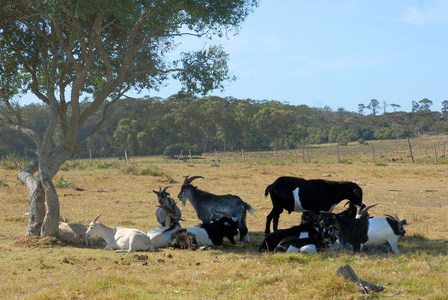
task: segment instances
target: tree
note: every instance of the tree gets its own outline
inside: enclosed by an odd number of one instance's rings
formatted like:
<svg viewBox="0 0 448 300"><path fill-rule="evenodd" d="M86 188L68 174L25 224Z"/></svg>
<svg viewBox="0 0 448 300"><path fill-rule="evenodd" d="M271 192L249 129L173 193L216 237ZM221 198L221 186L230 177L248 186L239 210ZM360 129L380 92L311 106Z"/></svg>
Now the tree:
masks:
<svg viewBox="0 0 448 300"><path fill-rule="evenodd" d="M368 103L367 108L371 110L372 111L372 115L376 115L379 107L379 101L375 99L371 99L369 105Z"/></svg>
<svg viewBox="0 0 448 300"><path fill-rule="evenodd" d="M420 105L417 101L413 100L412 103L412 112L416 112L421 110Z"/></svg>
<svg viewBox="0 0 448 300"><path fill-rule="evenodd" d="M423 99L419 101L420 106L420 110L423 111L430 111L430 108L433 104L434 103L430 100L426 98Z"/></svg>
<svg viewBox="0 0 448 300"><path fill-rule="evenodd" d="M363 114L365 109L366 109L366 106L363 104L358 104L358 110L359 114Z"/></svg>
<svg viewBox="0 0 448 300"><path fill-rule="evenodd" d="M443 102L442 100L442 113L444 117L448 115L448 100L444 100Z"/></svg>
<svg viewBox="0 0 448 300"><path fill-rule="evenodd" d="M397 109L401 107L400 105L396 104L391 104L390 107L391 105L394 110L395 113Z"/></svg>
<svg viewBox="0 0 448 300"><path fill-rule="evenodd" d="M0 72L2 77L0 83L1 99L8 112L0 114L0 119L9 129L31 138L36 146L37 159L26 169L19 171L18 179L26 184L30 194L29 222L26 235L50 236L58 234L59 210L59 200L52 179L64 162L79 151L82 145L98 130L105 120L106 111L129 90L158 89L171 74L182 83L185 92L204 93L216 89L223 89L225 82L235 78L229 74L227 63L228 57L220 46L214 46L194 52L180 54L179 60L169 61L167 54L172 52L182 39L187 36L208 37L225 35L233 29L237 29L247 16L258 4L258 0L200 1L154 0L122 1L118 0L74 1L0 0ZM30 127L26 127L18 109L11 105L13 96L29 90L51 110L44 135L40 136ZM97 110L103 111L102 116L91 129L80 136L80 130ZM53 136L60 134L60 139L55 143Z"/></svg>
<svg viewBox="0 0 448 300"><path fill-rule="evenodd" d="M388 101L383 101L383 107L382 105L383 109L383 114L387 113L386 112L387 107L390 106L387 102Z"/></svg>

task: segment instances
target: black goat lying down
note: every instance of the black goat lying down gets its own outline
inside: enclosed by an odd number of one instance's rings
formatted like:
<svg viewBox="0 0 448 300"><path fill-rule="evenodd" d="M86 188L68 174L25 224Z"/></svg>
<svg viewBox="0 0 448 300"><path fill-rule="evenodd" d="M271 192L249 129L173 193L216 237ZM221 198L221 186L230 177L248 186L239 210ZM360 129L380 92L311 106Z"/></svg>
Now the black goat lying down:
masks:
<svg viewBox="0 0 448 300"><path fill-rule="evenodd" d="M328 229L324 234L319 225L319 215L310 211L303 211L302 222L299 226L294 226L288 229L278 230L275 231L266 235L265 239L259 248L259 251L290 252L294 251L295 252L316 252L312 249L319 250L326 246L326 241L329 240L334 243L337 237L337 232L333 229L330 233ZM352 219L359 218L364 218L368 217L368 210L371 206L361 209L362 208L348 201L344 206L344 207L349 203L349 207L338 214L339 216ZM310 245L315 247L306 247Z"/></svg>
<svg viewBox="0 0 448 300"><path fill-rule="evenodd" d="M232 219L226 216L214 222L198 225L194 227L183 228L173 233L169 242L169 247L184 249L196 250L198 248L204 246L218 246L222 245L224 236L233 244L235 244L234 236L238 234L236 217Z"/></svg>
<svg viewBox="0 0 448 300"><path fill-rule="evenodd" d="M364 207L362 203L362 190L359 185L353 182L345 181L332 181L320 179L314 179L308 180L301 178L284 176L278 178L275 182L268 186L265 191L265 196L270 194L273 205L273 209L267 216L265 232L267 235L270 231L270 224L273 219L273 231L277 230L279 218L280 214L285 210L289 212L298 212L311 211L317 214L321 211L328 211L343 200L347 199L352 203Z"/></svg>
<svg viewBox="0 0 448 300"><path fill-rule="evenodd" d="M320 249L324 246L324 242L323 237L319 228L317 224L311 222L309 223L303 224L286 229L278 230L267 235L262 243L259 247L259 251L265 251L270 252L274 251L279 252L287 252L281 250L282 248L278 246L281 244L287 249L289 248L285 246L293 245L294 247L299 249L305 246L310 245L314 245L316 249Z"/></svg>
<svg viewBox="0 0 448 300"><path fill-rule="evenodd" d="M310 244L298 237L288 236L290 237L285 238L281 241L280 242L274 250L275 253L283 252L284 253L300 252L311 253L317 253L318 248L317 248L315 244Z"/></svg>

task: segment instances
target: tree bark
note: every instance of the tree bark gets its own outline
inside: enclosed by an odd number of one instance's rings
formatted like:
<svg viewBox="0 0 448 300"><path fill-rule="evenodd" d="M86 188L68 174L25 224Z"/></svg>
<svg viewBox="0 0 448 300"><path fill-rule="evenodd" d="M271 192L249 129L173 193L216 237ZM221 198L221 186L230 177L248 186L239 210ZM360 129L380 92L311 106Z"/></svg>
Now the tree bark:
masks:
<svg viewBox="0 0 448 300"><path fill-rule="evenodd" d="M24 183L27 187L29 191L29 220L28 225L25 236L40 236L42 226L45 215L45 193L42 185L38 179L34 178L34 176L25 170L20 170L17 178Z"/></svg>
<svg viewBox="0 0 448 300"><path fill-rule="evenodd" d="M45 197L47 209L43 222L41 232L41 237L50 236L57 236L59 232L59 223L60 209L58 196L56 192L55 188L52 182L50 181L49 186L45 191Z"/></svg>

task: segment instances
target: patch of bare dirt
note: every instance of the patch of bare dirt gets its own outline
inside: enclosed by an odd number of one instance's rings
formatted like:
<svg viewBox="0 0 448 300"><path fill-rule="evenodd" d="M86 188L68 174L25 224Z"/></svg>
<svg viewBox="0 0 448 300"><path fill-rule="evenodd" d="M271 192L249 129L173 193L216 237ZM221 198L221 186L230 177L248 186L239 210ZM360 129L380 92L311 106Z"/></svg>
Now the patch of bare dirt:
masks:
<svg viewBox="0 0 448 300"><path fill-rule="evenodd" d="M34 236L31 236L27 237L23 237L17 240L11 245L12 247L23 248L43 248L56 247L54 246L61 247L65 247L70 245L70 243L66 242L54 237L46 237L42 238Z"/></svg>

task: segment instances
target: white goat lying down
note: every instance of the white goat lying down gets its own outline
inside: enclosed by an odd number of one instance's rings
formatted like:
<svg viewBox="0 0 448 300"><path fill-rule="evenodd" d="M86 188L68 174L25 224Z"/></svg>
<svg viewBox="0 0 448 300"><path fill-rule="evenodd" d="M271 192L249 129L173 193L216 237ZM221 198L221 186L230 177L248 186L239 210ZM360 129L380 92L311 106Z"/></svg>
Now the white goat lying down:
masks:
<svg viewBox="0 0 448 300"><path fill-rule="evenodd" d="M182 229L180 225L176 222L172 227L167 227L163 226L159 227L156 227L150 230L147 234L150 238L152 244L154 248L166 248L169 246L169 242L173 233L177 231L178 230Z"/></svg>
<svg viewBox="0 0 448 300"><path fill-rule="evenodd" d="M63 240L71 242L77 244L84 244L88 246L90 245L90 241L88 240L86 236L87 228L83 224L75 223L71 223L59 222L59 237Z"/></svg>
<svg viewBox="0 0 448 300"><path fill-rule="evenodd" d="M86 233L86 237L89 239L97 237L102 237L107 243L107 244L104 250L116 250L116 252L123 252L146 251L154 251L154 248L149 237L145 233L141 231L136 229L132 229L121 227L117 227L111 228L104 225L95 221L102 215L100 213L93 221L90 226Z"/></svg>

